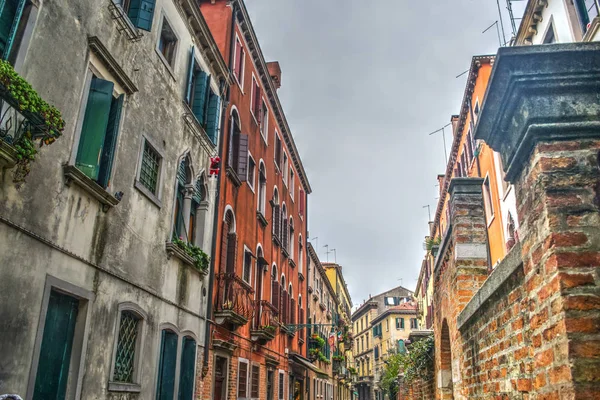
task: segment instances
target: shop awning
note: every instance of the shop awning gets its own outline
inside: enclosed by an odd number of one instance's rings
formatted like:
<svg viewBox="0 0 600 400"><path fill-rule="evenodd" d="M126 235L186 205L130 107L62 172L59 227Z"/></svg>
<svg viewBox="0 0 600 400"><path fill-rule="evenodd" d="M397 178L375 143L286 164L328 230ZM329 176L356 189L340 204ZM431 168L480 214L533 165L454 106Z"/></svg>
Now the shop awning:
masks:
<svg viewBox="0 0 600 400"><path fill-rule="evenodd" d="M301 366L314 372L321 378L328 378L328 374L325 372L321 370L307 359L298 354L290 354L290 360L295 363L300 365Z"/></svg>

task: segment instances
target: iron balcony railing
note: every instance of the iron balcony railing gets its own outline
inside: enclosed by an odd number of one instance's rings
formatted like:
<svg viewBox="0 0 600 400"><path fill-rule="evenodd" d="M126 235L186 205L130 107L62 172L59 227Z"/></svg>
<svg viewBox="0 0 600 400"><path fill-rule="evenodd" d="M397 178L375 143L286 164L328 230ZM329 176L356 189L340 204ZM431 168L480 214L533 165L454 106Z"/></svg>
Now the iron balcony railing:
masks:
<svg viewBox="0 0 600 400"><path fill-rule="evenodd" d="M0 139L9 144L18 144L21 139L26 133L30 133L32 139L40 138L47 135L48 129L41 115L20 109L17 101L1 83L0 86Z"/></svg>
<svg viewBox="0 0 600 400"><path fill-rule="evenodd" d="M239 277L232 273L221 273L217 275L217 299L215 307L215 312L223 312L227 311L232 312L247 320L252 318L254 311L253 289Z"/></svg>
<svg viewBox="0 0 600 400"><path fill-rule="evenodd" d="M258 303L255 315L254 322L254 328L258 330L265 330L274 332L279 324L279 320L278 318L279 314L276 308L268 300L263 300Z"/></svg>

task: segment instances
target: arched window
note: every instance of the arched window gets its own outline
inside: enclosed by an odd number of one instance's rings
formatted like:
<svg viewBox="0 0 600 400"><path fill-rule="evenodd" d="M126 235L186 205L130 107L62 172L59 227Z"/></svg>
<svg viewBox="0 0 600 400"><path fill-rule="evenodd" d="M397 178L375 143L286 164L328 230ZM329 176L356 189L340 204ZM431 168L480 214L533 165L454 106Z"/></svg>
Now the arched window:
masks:
<svg viewBox="0 0 600 400"><path fill-rule="evenodd" d="M188 153L178 164L176 188L176 196L174 217L173 226L173 238L178 238L186 242L190 242L193 236L190 231L190 222L192 206L192 201L195 191L191 159Z"/></svg>
<svg viewBox="0 0 600 400"><path fill-rule="evenodd" d="M190 220L189 224L190 228L191 238L190 242L204 249L204 241L205 239L204 234L206 227L207 217L209 205L208 198L208 186L206 182L207 181L205 173L203 173L196 179L190 212Z"/></svg>
<svg viewBox="0 0 600 400"><path fill-rule="evenodd" d="M281 219L282 223L281 230L281 234L282 248L286 250L287 252L288 248L288 233L289 235L288 227L287 212L287 208L285 203L282 204Z"/></svg>
<svg viewBox="0 0 600 400"><path fill-rule="evenodd" d="M295 243L294 234L294 224L293 219L290 215L289 222L289 251L290 257L293 261L294 257L294 241Z"/></svg>
<svg viewBox="0 0 600 400"><path fill-rule="evenodd" d="M266 173L266 169L263 160L259 160L259 178L258 197L259 195L258 204L258 210L264 217L266 214L266 186L267 182Z"/></svg>
<svg viewBox="0 0 600 400"><path fill-rule="evenodd" d="M280 306L280 287L278 279L278 272L276 264L273 264L272 268L271 279L271 304L278 310Z"/></svg>
<svg viewBox="0 0 600 400"><path fill-rule="evenodd" d="M272 208L272 233L275 238L280 239L281 219L280 207L279 202L279 196L278 191L276 186L273 191Z"/></svg>
<svg viewBox="0 0 600 400"><path fill-rule="evenodd" d="M303 256L304 258L303 251L303 245L302 236L303 235L299 234L298 243L298 269L299 273L303 273Z"/></svg>
<svg viewBox="0 0 600 400"><path fill-rule="evenodd" d="M237 110L233 109L230 118L230 124L228 146L228 150L227 165L237 172L237 168L239 159L239 141L241 133L241 125L239 116Z"/></svg>
<svg viewBox="0 0 600 400"><path fill-rule="evenodd" d="M237 236L235 232L235 217L230 207L226 211L224 216L223 223L221 243L222 243L221 250L221 271L228 273L235 273L235 256L237 245Z"/></svg>

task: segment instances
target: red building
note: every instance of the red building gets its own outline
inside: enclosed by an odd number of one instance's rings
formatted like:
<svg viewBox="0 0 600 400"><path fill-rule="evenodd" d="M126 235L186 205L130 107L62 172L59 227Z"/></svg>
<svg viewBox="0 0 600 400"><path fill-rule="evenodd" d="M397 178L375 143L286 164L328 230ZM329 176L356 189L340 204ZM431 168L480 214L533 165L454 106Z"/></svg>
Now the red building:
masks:
<svg viewBox="0 0 600 400"><path fill-rule="evenodd" d="M305 267L306 216L307 194L312 192L277 94L281 81L281 70L278 63L265 61L243 1L210 0L200 2L200 9L231 72L234 82L229 90L228 103L224 117L221 159L219 218L214 268L213 307L210 350L203 366L202 397L206 399L264 399L271 400L307 398L307 374L311 364L306 360L305 331L294 325L305 323L306 296Z"/></svg>

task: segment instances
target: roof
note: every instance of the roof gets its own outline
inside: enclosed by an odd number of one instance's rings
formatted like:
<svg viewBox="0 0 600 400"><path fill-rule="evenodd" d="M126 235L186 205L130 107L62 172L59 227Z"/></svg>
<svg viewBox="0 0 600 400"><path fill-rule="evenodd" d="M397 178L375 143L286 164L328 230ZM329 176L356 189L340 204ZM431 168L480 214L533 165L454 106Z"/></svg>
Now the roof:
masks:
<svg viewBox="0 0 600 400"><path fill-rule="evenodd" d="M307 241L307 248L310 256L313 260L316 267L321 277L331 294L331 296L335 304L338 305L339 301L336 295L335 289L334 289L326 275L325 269L324 269L322 264L319 259L311 243Z"/></svg>
<svg viewBox="0 0 600 400"><path fill-rule="evenodd" d="M342 272L342 266L336 263L332 263L326 262L321 264L326 268L334 267L336 270L339 276L342 283L342 287L345 292L346 297L348 300L350 304L350 309L351 307L352 309L353 305L351 298L345 279Z"/></svg>
<svg viewBox="0 0 600 400"><path fill-rule="evenodd" d="M409 303L403 303L397 306L390 307L380 314L370 322L374 324L386 317L386 316L396 314L416 314L417 307L415 302L411 302Z"/></svg>
<svg viewBox="0 0 600 400"><path fill-rule="evenodd" d="M352 315L352 319L363 313L364 310L368 304L377 306L377 302L375 299L395 290L402 289L406 291L410 294L414 294L414 292L400 285L400 286L395 287L387 290L369 298L370 299L361 305L359 307Z"/></svg>

